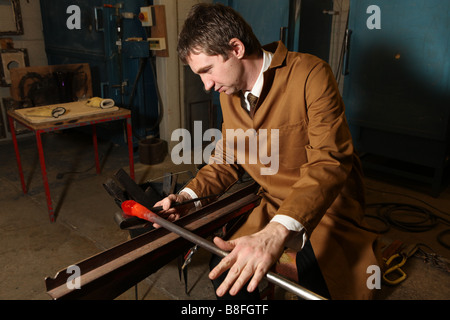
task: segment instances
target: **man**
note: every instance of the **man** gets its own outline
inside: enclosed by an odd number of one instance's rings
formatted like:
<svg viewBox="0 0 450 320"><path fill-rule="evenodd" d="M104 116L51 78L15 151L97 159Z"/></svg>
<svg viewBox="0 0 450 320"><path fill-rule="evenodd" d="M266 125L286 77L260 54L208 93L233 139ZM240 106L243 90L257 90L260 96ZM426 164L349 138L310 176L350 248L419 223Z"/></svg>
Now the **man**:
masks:
<svg viewBox="0 0 450 320"><path fill-rule="evenodd" d="M192 71L200 76L207 90L219 91L223 117L222 140L218 144L209 164L202 168L186 188L176 195L171 195L155 205L163 205L170 220L177 220L181 213L168 207L172 201L182 201L223 192L237 181L243 172L247 172L260 186L261 202L228 241L215 237L215 245L231 253L224 259L213 258L209 276L215 284L217 296L230 298L251 293L258 297L257 285L287 247L298 251L296 258L300 284L322 296L335 299L366 299L373 295L367 284L367 267L379 264L375 253L376 235L366 231L362 225L364 210L364 193L360 163L354 149L344 112L344 106L331 70L326 63L311 55L289 52L282 43L275 43L262 48L248 24L231 8L218 4L200 4L193 7L179 36L178 49L180 59L191 67ZM278 166L266 171L268 163L254 154L253 146L238 147L234 140L256 142L277 155ZM257 138L235 134L227 140L227 133L255 132ZM252 107L252 95L257 97L256 105ZM264 144L264 140L272 142Z"/></svg>

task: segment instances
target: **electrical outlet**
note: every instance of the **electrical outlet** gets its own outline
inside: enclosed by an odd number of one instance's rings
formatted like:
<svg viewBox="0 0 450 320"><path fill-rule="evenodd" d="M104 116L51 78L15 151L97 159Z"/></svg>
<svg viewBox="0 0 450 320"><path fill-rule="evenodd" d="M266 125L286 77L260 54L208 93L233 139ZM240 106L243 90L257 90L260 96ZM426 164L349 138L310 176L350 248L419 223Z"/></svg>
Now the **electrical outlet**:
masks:
<svg viewBox="0 0 450 320"><path fill-rule="evenodd" d="M141 7L140 10L138 17L142 24L142 26L147 27L153 26L153 18L151 5L147 7Z"/></svg>
<svg viewBox="0 0 450 320"><path fill-rule="evenodd" d="M154 51L164 50L166 49L166 45L165 38L149 38L148 40L150 48L150 50L156 50Z"/></svg>

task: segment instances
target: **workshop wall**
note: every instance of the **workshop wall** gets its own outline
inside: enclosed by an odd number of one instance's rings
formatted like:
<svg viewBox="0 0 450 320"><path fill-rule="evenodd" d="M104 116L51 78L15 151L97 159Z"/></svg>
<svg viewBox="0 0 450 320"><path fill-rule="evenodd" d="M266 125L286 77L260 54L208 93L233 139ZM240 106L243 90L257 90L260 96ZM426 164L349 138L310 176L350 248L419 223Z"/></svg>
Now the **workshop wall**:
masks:
<svg viewBox="0 0 450 320"><path fill-rule="evenodd" d="M190 126L187 122L188 116L186 113L188 102L185 101L185 67L179 60L176 51L178 35L183 25L186 16L193 5L197 3L206 2L212 2L212 0L155 0L154 5L165 5L166 16L168 47L169 56L164 58L158 58L156 62L159 86L163 103L163 111L164 115L160 127L160 138L169 142L169 151L179 142L171 142L171 136L173 131L180 128L186 128Z"/></svg>
<svg viewBox="0 0 450 320"><path fill-rule="evenodd" d="M344 78L341 71L341 62L342 60L341 53L345 36L345 32L347 27L347 23L350 6L350 0L334 0L334 5L333 10L335 14L333 15L330 44L329 63L335 75L338 82L341 93L343 93L344 83Z"/></svg>
<svg viewBox="0 0 450 320"><path fill-rule="evenodd" d="M393 1L384 0L352 0L350 6L349 31L350 35L344 59L345 84L344 97L347 118L351 128L354 144L362 156L364 167L430 185L432 195L438 196L450 165L450 95L449 58L449 15L450 5L449 1L435 0Z"/></svg>
<svg viewBox="0 0 450 320"><path fill-rule="evenodd" d="M178 34L182 26L186 15L193 4L201 2L209 2L213 1L189 0L155 0L152 4L165 6L165 10L167 30L167 45L169 53L167 57L157 57L156 62L157 77L161 95L163 112L164 116L160 125L160 136L162 139L170 142L171 134L175 129L186 127L186 116L184 98L183 94L184 90L184 66L180 64L179 60L176 53L176 45ZM24 34L16 36L8 36L8 38L12 38L15 48L26 48L30 59L29 66L41 66L48 65L48 58L46 54L41 9L40 1L32 1L20 0L22 18L24 27ZM6 112L2 100L11 96L9 87L0 87L0 101L1 105L0 122L0 131L6 131ZM0 132L0 140L10 140L10 134L6 132L2 135Z"/></svg>
<svg viewBox="0 0 450 320"><path fill-rule="evenodd" d="M22 48L26 49L30 66L43 66L47 65L47 59L45 51L44 38L42 30L42 26L40 4L38 0L19 0L23 25L23 35L6 35L0 37L2 39L12 39L14 48ZM0 141L11 138L6 125L6 107L4 104L6 99L10 97L10 87L0 87Z"/></svg>
<svg viewBox="0 0 450 320"><path fill-rule="evenodd" d="M187 109L185 99L185 76L186 68L179 62L176 53L176 40L187 13L193 4L201 2L212 2L212 0L207 1L197 0L155 0L154 5L164 5L166 12L169 56L157 59L158 84L160 88L164 115L160 128L160 134L161 138L170 142L171 133L176 129L189 127ZM19 0L20 4L24 31L24 35L4 36L0 38L12 38L15 48L26 48L28 54L30 66L43 66L48 64L45 49L40 2L36 1ZM338 68L340 50L345 28L346 12L349 0L336 0L334 3L336 11L340 11L339 15L333 16L333 31L329 62L334 70ZM0 101L1 107L0 120L0 141L11 137L6 129L5 105L2 99L10 97L9 87L0 87Z"/></svg>

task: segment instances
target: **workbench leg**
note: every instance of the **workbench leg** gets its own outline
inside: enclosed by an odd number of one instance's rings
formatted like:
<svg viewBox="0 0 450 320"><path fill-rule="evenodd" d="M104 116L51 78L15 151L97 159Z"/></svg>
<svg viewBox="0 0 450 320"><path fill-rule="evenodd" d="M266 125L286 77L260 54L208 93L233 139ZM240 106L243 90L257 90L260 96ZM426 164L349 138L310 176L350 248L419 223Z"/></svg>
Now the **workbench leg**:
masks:
<svg viewBox="0 0 450 320"><path fill-rule="evenodd" d="M20 177L22 189L24 194L26 194L27 193L22 166L21 164L21 160L18 145L17 138L15 132L14 122L13 118L8 116L11 133L12 138L15 151L16 159Z"/></svg>
<svg viewBox="0 0 450 320"><path fill-rule="evenodd" d="M130 175L131 179L135 180L134 164L133 151L132 129L131 122L131 117L130 117L126 119L127 131L128 146L129 152L129 159Z"/></svg>
<svg viewBox="0 0 450 320"><path fill-rule="evenodd" d="M39 160L40 162L43 180L46 197L49 216L50 221L53 222L55 221L54 211L52 206L52 202L50 193L49 186L46 169L45 161L42 142L41 135L41 133L38 129L35 134L36 134L36 138L39 156Z"/></svg>
<svg viewBox="0 0 450 320"><path fill-rule="evenodd" d="M95 156L95 161L97 174L100 174L100 168L98 150L98 143L96 126L94 123L92 126L93 141Z"/></svg>

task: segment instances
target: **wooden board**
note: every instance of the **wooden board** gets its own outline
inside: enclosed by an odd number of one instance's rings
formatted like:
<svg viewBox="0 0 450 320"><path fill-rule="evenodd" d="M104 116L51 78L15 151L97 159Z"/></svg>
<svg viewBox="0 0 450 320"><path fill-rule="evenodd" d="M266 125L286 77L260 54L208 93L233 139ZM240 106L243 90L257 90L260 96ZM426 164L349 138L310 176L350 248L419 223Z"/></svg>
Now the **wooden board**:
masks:
<svg viewBox="0 0 450 320"><path fill-rule="evenodd" d="M1 48L0 51L0 59L1 63L0 67L1 73L1 77L0 82L1 86L11 86L11 81L10 70L15 68L10 68L11 65L15 63L20 67L25 67L29 65L29 62L27 49L5 49Z"/></svg>
<svg viewBox="0 0 450 320"><path fill-rule="evenodd" d="M120 110L118 107L114 107L105 109L92 107L87 105L85 100L84 101L76 102L43 106L31 108L17 109L14 112L31 123L44 123L51 122L56 120L65 121L63 120L77 119L81 117L99 114L105 114ZM57 107L62 107L66 109L65 114L56 118L49 116L36 116L36 111L46 111L47 109L50 115L52 110Z"/></svg>
<svg viewBox="0 0 450 320"><path fill-rule="evenodd" d="M27 100L33 100L33 106L40 106L47 105L61 101L58 96L58 90L50 86L55 84L55 75L58 73L68 73L72 75L71 81L72 87L72 92L70 92L73 96L74 100L79 100L85 98L90 98L93 96L92 89L92 82L90 68L86 62L81 64L71 64L61 65L39 66L14 68L10 70L11 86L11 96L15 101L22 102L27 102ZM39 94L36 93L36 88L40 88L42 92ZM29 91L34 88L34 90Z"/></svg>

